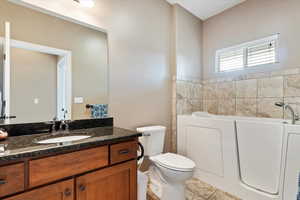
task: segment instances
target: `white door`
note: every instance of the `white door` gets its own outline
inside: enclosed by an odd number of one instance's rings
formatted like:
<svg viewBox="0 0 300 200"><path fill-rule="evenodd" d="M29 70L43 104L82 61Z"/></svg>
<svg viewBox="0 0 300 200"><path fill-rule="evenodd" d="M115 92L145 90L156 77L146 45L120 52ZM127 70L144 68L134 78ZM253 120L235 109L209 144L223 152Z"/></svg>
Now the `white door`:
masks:
<svg viewBox="0 0 300 200"><path fill-rule="evenodd" d="M283 153L284 131L284 125L280 123L260 122L241 120L237 120L236 123L239 162L240 164L240 173L242 182L251 187L265 193L274 195L279 194L282 159Z"/></svg>
<svg viewBox="0 0 300 200"><path fill-rule="evenodd" d="M292 132L296 132L294 133L288 132L288 137L287 154L285 170L284 189L283 200L296 200L299 195L300 198L300 192L299 188L300 180L300 159L299 155L300 147L300 137L299 130L295 131L296 128L292 127Z"/></svg>
<svg viewBox="0 0 300 200"><path fill-rule="evenodd" d="M9 22L5 22L5 37L3 43L4 56L3 57L3 78L2 105L2 116L6 116L6 117L10 116L10 24Z"/></svg>
<svg viewBox="0 0 300 200"><path fill-rule="evenodd" d="M65 57L61 57L58 62L57 69L57 117L59 120L66 119L66 116L68 112L66 106L66 59Z"/></svg>

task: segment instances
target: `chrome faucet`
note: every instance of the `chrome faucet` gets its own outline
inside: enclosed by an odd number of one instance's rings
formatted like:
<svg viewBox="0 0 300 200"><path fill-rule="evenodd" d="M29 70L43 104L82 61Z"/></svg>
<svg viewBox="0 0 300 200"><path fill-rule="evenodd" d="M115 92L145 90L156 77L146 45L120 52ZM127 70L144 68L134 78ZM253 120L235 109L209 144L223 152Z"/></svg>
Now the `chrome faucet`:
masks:
<svg viewBox="0 0 300 200"><path fill-rule="evenodd" d="M73 121L69 120L62 120L60 123L60 128L59 129L64 131L68 131L69 129L69 124Z"/></svg>
<svg viewBox="0 0 300 200"><path fill-rule="evenodd" d="M284 111L287 109L291 112L292 118L292 124L295 124L297 120L298 122L299 120L299 116L296 114L294 110L289 104L285 104L284 102L276 102L275 105L279 107L283 107Z"/></svg>
<svg viewBox="0 0 300 200"><path fill-rule="evenodd" d="M49 129L49 132L52 133L56 133L57 129L58 121L57 122L57 117L55 117L51 120L53 121L45 122L45 124L50 125L51 125Z"/></svg>
<svg viewBox="0 0 300 200"><path fill-rule="evenodd" d="M62 109L63 113L64 113L63 116L63 120L60 121L60 124L59 129L63 131L68 131L69 129L69 124L73 121L65 119L67 118L68 111L66 109Z"/></svg>
<svg viewBox="0 0 300 200"><path fill-rule="evenodd" d="M68 131L69 127L69 124L73 121L69 120L65 120L65 119L60 121L56 118L58 117L54 117L52 121L48 122L45 123L51 125L49 133L50 131L53 134L57 134L61 131Z"/></svg>

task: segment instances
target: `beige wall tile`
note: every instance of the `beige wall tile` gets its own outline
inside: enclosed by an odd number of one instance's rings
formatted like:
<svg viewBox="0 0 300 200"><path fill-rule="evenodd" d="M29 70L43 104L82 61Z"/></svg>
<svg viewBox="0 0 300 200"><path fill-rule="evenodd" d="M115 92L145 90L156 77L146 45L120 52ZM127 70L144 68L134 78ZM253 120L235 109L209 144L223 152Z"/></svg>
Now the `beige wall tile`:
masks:
<svg viewBox="0 0 300 200"><path fill-rule="evenodd" d="M187 94L186 95L188 96L185 96L189 99L193 98L193 94L194 90L193 91L194 87L194 84L191 82L187 82L185 83L186 87L186 90Z"/></svg>
<svg viewBox="0 0 300 200"><path fill-rule="evenodd" d="M249 116L254 117L256 116L257 108L257 103L255 98L237 98L236 101L236 115L241 116Z"/></svg>
<svg viewBox="0 0 300 200"><path fill-rule="evenodd" d="M257 117L274 118L283 118L283 109L274 105L276 101L277 102L283 101L283 98L258 98L257 101Z"/></svg>
<svg viewBox="0 0 300 200"><path fill-rule="evenodd" d="M245 76L245 79L257 79L266 77L270 76L270 73L268 72L259 72L255 73L252 73L243 75Z"/></svg>
<svg viewBox="0 0 300 200"><path fill-rule="evenodd" d="M284 96L287 97L291 97L300 96L300 74L296 74L298 75L290 75L285 77L284 84Z"/></svg>
<svg viewBox="0 0 300 200"><path fill-rule="evenodd" d="M235 82L233 81L229 82L226 82L218 83L217 90L218 99L229 99L236 98L236 93Z"/></svg>
<svg viewBox="0 0 300 200"><path fill-rule="evenodd" d="M177 97L193 99L201 99L202 97L203 92L202 89L202 85L200 83L196 83L185 81L177 81L176 85L177 85L176 89Z"/></svg>
<svg viewBox="0 0 300 200"><path fill-rule="evenodd" d="M260 79L254 79L256 76L245 76L245 79L236 81L227 79L214 79L201 82L187 81L177 81L177 110L178 114L189 114L196 111L206 111L213 114L228 115L250 116L255 117L286 118L290 117L288 112L284 115L283 110L273 105L277 101L284 101L294 103L299 101L298 105L292 104L296 112L300 113L300 74L292 74L298 72L300 69L294 69L289 73L285 73L285 71L278 73L273 73L277 76L272 76L272 73L267 73L263 76L257 76ZM253 79L247 79L250 77Z"/></svg>
<svg viewBox="0 0 300 200"><path fill-rule="evenodd" d="M203 105L202 100L198 99L200 100L196 99L192 99L194 100L190 100L192 107L192 112L201 111L203 110Z"/></svg>
<svg viewBox="0 0 300 200"><path fill-rule="evenodd" d="M203 99L206 100L216 100L218 96L217 93L217 84L215 83L208 83L210 84L203 85Z"/></svg>
<svg viewBox="0 0 300 200"><path fill-rule="evenodd" d="M183 110L182 112L183 108L183 103L184 99L177 99L176 106L177 111L177 115L179 115L183 114Z"/></svg>
<svg viewBox="0 0 300 200"><path fill-rule="evenodd" d="M271 72L271 76L286 75L298 74L299 72L299 68L292 68L290 69L282 70Z"/></svg>
<svg viewBox="0 0 300 200"><path fill-rule="evenodd" d="M236 94L238 98L247 98L251 97L253 98L257 97L257 81L256 79L252 79L250 80L246 80L236 81Z"/></svg>
<svg viewBox="0 0 300 200"><path fill-rule="evenodd" d="M223 115L235 115L236 113L236 100L235 98L233 99L227 99L221 100L219 101L218 114Z"/></svg>
<svg viewBox="0 0 300 200"><path fill-rule="evenodd" d="M277 76L279 77L275 77L260 79L258 81L258 97L283 97L283 77L281 76Z"/></svg>
<svg viewBox="0 0 300 200"><path fill-rule="evenodd" d="M202 99L203 94L203 90L202 85L198 83L194 83L192 87L192 93L191 98L196 99Z"/></svg>
<svg viewBox="0 0 300 200"><path fill-rule="evenodd" d="M184 98L188 97L187 96L187 92L188 92L186 85L187 84L183 81L177 81L176 84L176 91L177 97Z"/></svg>
<svg viewBox="0 0 300 200"><path fill-rule="evenodd" d="M203 111L210 112L208 113L214 114L218 114L218 100L204 100L203 103Z"/></svg>
<svg viewBox="0 0 300 200"><path fill-rule="evenodd" d="M186 114L191 114L192 112L192 106L191 102L188 101L190 100L184 99L178 99L177 102L177 115Z"/></svg>

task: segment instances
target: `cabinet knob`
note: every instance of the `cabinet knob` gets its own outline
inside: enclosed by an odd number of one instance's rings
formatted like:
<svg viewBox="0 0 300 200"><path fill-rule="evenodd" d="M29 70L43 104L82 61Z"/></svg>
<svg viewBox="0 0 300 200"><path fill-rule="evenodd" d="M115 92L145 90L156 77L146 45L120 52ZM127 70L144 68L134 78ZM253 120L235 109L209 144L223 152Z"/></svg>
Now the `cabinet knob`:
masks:
<svg viewBox="0 0 300 200"><path fill-rule="evenodd" d="M0 185L3 185L7 183L8 182L4 179L0 179Z"/></svg>
<svg viewBox="0 0 300 200"><path fill-rule="evenodd" d="M67 188L64 192L65 196L70 196L72 193L71 189Z"/></svg>
<svg viewBox="0 0 300 200"><path fill-rule="evenodd" d="M85 191L86 187L85 185L81 184L79 187L80 191Z"/></svg>

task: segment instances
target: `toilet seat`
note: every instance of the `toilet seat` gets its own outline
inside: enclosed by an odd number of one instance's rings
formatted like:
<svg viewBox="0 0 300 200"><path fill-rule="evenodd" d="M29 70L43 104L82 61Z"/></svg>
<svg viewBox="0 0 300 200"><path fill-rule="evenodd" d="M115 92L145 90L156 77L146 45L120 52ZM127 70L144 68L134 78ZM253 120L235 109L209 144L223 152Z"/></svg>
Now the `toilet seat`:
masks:
<svg viewBox="0 0 300 200"><path fill-rule="evenodd" d="M180 155L171 153L164 153L166 154L162 154L155 156L151 157L151 161L152 160L161 166L169 169L177 171L188 172L193 171L193 170L195 167L195 163L191 160L190 159Z"/></svg>

